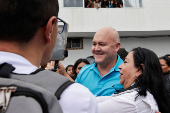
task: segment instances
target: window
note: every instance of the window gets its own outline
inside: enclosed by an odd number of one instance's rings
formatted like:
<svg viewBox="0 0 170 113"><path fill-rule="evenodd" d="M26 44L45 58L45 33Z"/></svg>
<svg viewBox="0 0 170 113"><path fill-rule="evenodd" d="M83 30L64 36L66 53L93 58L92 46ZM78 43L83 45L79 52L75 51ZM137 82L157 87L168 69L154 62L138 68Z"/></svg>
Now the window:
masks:
<svg viewBox="0 0 170 113"><path fill-rule="evenodd" d="M66 48L67 50L70 49L83 49L83 39L81 38L68 38L67 40L67 44Z"/></svg>
<svg viewBox="0 0 170 113"><path fill-rule="evenodd" d="M137 7L142 7L142 0L124 0L124 6L127 7L134 7L139 8Z"/></svg>
<svg viewBox="0 0 170 113"><path fill-rule="evenodd" d="M96 0L98 1L94 0L84 0L85 2L84 3L84 7L87 8L98 8L96 9L101 8L123 8L123 1L121 0L105 0L107 1L101 0Z"/></svg>
<svg viewBox="0 0 170 113"><path fill-rule="evenodd" d="M93 3L94 4L90 7L93 8L104 8L105 6L105 5L109 8L119 8L128 7L132 7L137 8L142 7L142 0L107 0L108 4L107 2L107 6L106 4L103 4L103 0L99 0L100 6L98 7L96 6L96 2L95 4ZM87 5L89 9L90 6L88 6L88 0L63 0L63 6L66 7L80 7L84 8L83 7L87 8ZM115 1L113 2L115 3L111 4L112 2L110 1ZM92 2L96 0L91 0Z"/></svg>
<svg viewBox="0 0 170 113"><path fill-rule="evenodd" d="M83 0L63 0L64 4L63 2L64 6L65 7L83 7Z"/></svg>

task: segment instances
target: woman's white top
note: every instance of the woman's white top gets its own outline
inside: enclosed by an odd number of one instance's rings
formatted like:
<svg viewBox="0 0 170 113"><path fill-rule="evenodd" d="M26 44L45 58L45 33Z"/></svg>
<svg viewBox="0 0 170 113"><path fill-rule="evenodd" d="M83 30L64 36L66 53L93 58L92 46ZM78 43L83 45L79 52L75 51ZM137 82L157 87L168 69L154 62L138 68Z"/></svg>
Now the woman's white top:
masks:
<svg viewBox="0 0 170 113"><path fill-rule="evenodd" d="M114 94L111 96L104 96L96 97L96 100L97 98L100 113L155 113L155 111L159 111L158 108L157 104L152 94L148 91L147 90L147 95L146 97L142 96L136 96L138 95L137 88L136 88L122 92L118 94Z"/></svg>

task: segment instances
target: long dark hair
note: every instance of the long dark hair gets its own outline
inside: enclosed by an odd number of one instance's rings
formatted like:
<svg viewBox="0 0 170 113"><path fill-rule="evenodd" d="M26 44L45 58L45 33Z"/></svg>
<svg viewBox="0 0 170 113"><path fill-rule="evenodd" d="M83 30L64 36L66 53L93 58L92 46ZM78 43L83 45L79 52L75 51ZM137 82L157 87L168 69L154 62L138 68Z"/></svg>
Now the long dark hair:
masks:
<svg viewBox="0 0 170 113"><path fill-rule="evenodd" d="M75 77L77 77L77 73L76 72L77 66L82 62L87 63L85 64L90 64L88 60L80 58L81 59L78 59L75 63L73 67L75 75Z"/></svg>
<svg viewBox="0 0 170 113"><path fill-rule="evenodd" d="M144 48L137 47L139 48L135 48L131 51L134 51L133 58L134 56L134 63L136 67L140 67L142 71L142 74L138 77L138 81L137 85L139 88L138 94L141 96L145 96L147 95L146 91L148 91L152 94L156 101L158 105L159 111L162 113L170 113L169 107L170 109L170 104L168 101L168 95L165 88L163 80L163 74L161 66L158 58L156 54L152 51L148 49ZM144 66L140 65L143 64Z"/></svg>

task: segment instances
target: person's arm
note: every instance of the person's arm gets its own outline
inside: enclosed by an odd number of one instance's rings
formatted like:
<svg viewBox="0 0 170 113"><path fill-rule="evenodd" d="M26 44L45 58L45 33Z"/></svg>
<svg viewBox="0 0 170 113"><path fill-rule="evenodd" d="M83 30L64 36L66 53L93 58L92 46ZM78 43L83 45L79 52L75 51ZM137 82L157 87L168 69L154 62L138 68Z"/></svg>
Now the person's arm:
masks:
<svg viewBox="0 0 170 113"><path fill-rule="evenodd" d="M80 84L76 83L75 83L71 85L65 90L64 91L61 95L61 100L60 98L59 102L62 108L64 113L99 113L98 108L97 102L95 97L94 96L87 88Z"/></svg>
<svg viewBox="0 0 170 113"><path fill-rule="evenodd" d="M92 5L90 5L92 9L94 6L94 5L92 1L89 3Z"/></svg>
<svg viewBox="0 0 170 113"><path fill-rule="evenodd" d="M100 1L98 8L101 8L101 3Z"/></svg>
<svg viewBox="0 0 170 113"><path fill-rule="evenodd" d="M65 68L59 60L58 65L57 73L58 73L66 77L70 80L74 82L74 81L67 73L65 69Z"/></svg>
<svg viewBox="0 0 170 113"><path fill-rule="evenodd" d="M120 99L116 99L109 97L111 98L107 98L108 96L106 97L97 97L98 104L99 110L100 113L118 113L116 112L122 113L133 112L137 112L136 109L136 108L131 102L127 101L123 101L123 100L119 98Z"/></svg>
<svg viewBox="0 0 170 113"><path fill-rule="evenodd" d="M111 96L98 96L97 98L96 96L97 103L100 103L109 99L111 99Z"/></svg>
<svg viewBox="0 0 170 113"><path fill-rule="evenodd" d="M109 97L110 96L104 97L105 96L100 97L96 97L97 101L98 101L98 105L100 113L111 113L111 112L115 113L119 112L119 113L136 112L143 112L148 113L152 111L152 113L160 113L156 111L157 109L157 107L156 106L152 106L152 102L150 105L149 101L147 104L147 102L143 102L143 100L138 97L139 99L135 101L134 101L136 96L136 92L132 92L130 93L126 93L118 95L114 95Z"/></svg>

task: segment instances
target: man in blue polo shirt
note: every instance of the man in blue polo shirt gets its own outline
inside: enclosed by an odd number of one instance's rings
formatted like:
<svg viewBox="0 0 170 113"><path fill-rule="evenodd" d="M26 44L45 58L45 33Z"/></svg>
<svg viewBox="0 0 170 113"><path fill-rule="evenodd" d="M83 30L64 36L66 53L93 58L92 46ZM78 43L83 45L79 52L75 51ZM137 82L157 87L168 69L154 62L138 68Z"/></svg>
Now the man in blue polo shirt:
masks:
<svg viewBox="0 0 170 113"><path fill-rule="evenodd" d="M124 62L123 61L118 54L117 56L117 51L119 50L120 46L119 36L118 32L114 29L110 27L105 27L96 32L93 39L92 52L95 59L95 63L91 65L87 65L82 68L78 75L76 80L74 81L81 84L88 88L94 95L99 96L108 96L114 94L112 93L117 93L117 90L123 90L123 86L120 83L120 75L118 66L122 64Z"/></svg>

